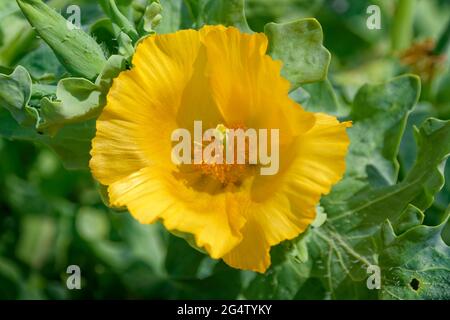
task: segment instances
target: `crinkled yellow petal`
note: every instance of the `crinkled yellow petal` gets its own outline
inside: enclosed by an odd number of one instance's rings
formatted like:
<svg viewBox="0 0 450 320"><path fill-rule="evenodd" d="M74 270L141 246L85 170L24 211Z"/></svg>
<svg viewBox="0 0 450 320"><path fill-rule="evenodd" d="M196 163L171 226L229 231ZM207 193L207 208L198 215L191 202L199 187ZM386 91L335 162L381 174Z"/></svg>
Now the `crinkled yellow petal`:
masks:
<svg viewBox="0 0 450 320"><path fill-rule="evenodd" d="M228 126L235 127L244 125L249 128L280 129L282 144L288 138L310 129L314 123L314 116L310 113L306 112L297 104L292 101L288 96L290 85L288 81L281 76L281 61L275 61L266 54L268 43L267 37L261 33L250 34L242 33L237 28L228 28L224 30L218 29L209 31L203 40L208 55L208 74L210 78L214 98Z"/></svg>
<svg viewBox="0 0 450 320"><path fill-rule="evenodd" d="M345 129L351 125L347 122L341 123L334 117L323 114L316 114L316 123L311 130L298 137L289 150L285 150L280 156L284 166L278 176L260 176L253 181L252 203L246 215L247 222L242 231L243 241L224 257L224 261L235 268L248 269L260 272L264 272L270 264L270 247L276 245L282 241L294 238L306 230L307 226L315 219L315 210L321 196L328 193L333 185L342 178L345 171L345 157L350 143Z"/></svg>
<svg viewBox="0 0 450 320"><path fill-rule="evenodd" d="M95 178L103 184L108 185L138 171L143 168L156 163L160 165L171 164L170 159L171 144L170 137L172 131L177 128L176 115L181 103L183 91L193 73L193 67L200 45L199 33L192 30L164 36L149 37L138 46L137 51L133 58L133 69L123 72L115 79L107 97L107 103L96 124L97 132L92 144L90 167Z"/></svg>
<svg viewBox="0 0 450 320"><path fill-rule="evenodd" d="M212 195L205 193L201 194L189 188L180 180L175 178L171 172L155 166L149 166L109 186L109 193L111 204L118 207L127 206L131 214L140 222L146 224L161 219L168 230L178 231L194 234L197 246L203 248L214 258L220 258L240 242L242 238L240 230L246 221L239 213L245 199L241 194L223 193L216 195Z"/></svg>

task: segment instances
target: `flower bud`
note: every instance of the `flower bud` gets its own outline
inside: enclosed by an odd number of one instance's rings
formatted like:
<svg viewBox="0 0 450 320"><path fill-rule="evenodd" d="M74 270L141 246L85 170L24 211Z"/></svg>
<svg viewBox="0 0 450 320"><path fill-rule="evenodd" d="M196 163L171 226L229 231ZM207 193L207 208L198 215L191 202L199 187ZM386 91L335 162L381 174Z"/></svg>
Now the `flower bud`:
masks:
<svg viewBox="0 0 450 320"><path fill-rule="evenodd" d="M63 66L73 75L80 76L90 79L94 79L102 70L106 62L103 52L99 44L91 37L82 30L77 28L69 28L69 22L56 12L45 4L40 0L16 0L23 13L42 38L52 49Z"/></svg>

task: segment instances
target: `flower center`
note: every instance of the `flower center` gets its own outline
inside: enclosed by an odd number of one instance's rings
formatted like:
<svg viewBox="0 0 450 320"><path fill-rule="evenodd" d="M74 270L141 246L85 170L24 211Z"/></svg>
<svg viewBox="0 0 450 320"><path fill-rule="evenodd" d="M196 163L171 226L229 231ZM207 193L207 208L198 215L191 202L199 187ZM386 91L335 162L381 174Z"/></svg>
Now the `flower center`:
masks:
<svg viewBox="0 0 450 320"><path fill-rule="evenodd" d="M246 138L244 143L238 143L230 140L235 138L230 133L230 129L236 130L240 129L244 131L247 129L243 126L236 126L228 128L224 124L220 124L214 129L215 133L210 142L197 145L194 149L194 154L202 153L202 160L200 164L194 164L194 167L199 170L202 174L213 178L224 185L233 184L239 184L247 176L252 172L254 165L249 164L249 142ZM206 148L210 148L211 152L207 152L205 157L205 152ZM215 148L211 148L211 143L215 144ZM237 160L241 157L241 161Z"/></svg>

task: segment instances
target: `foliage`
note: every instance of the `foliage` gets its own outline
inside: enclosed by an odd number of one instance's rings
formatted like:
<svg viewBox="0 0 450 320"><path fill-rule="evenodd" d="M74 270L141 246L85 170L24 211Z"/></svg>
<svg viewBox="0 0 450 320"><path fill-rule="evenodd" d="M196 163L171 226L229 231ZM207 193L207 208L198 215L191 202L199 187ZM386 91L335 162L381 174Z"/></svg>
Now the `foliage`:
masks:
<svg viewBox="0 0 450 320"><path fill-rule="evenodd" d="M416 20L397 6L397 1L209 0L140 0L92 1L38 0L19 0L0 3L0 233L0 299L139 298L354 299L450 299L450 170L445 161L450 154L450 111L448 62L437 64L432 75L409 75L418 69L403 62L401 53L395 50L427 37L445 45L446 22L450 20L450 5L436 0L416 2ZM238 27L245 32L265 32L269 40L269 55L283 61L282 73L292 84L291 97L311 111L328 113L354 122L349 132L351 143L345 178L322 198L315 223L296 239L281 244L271 250L272 266L264 275L235 270L196 251L183 240L170 235L159 225L140 225L126 213L114 211L103 204L99 191L87 170L91 140L95 132L95 120L101 111L114 78L129 67L135 46L143 37L189 28L197 28L205 24L221 24ZM67 31L66 8L75 3L81 6L83 26L73 32ZM66 290L67 265L78 264L82 271L82 290ZM383 29L368 31L366 7L374 3L381 6ZM381 272L381 289L368 289L367 282L370 266L378 266ZM402 17L406 20L396 26L393 21ZM429 19L437 14L443 19Z"/></svg>

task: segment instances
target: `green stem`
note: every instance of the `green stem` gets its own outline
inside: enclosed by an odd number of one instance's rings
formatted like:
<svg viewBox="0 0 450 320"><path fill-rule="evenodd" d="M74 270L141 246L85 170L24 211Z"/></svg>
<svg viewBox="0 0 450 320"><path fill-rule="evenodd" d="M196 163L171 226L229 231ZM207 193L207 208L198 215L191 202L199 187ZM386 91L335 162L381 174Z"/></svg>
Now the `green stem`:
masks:
<svg viewBox="0 0 450 320"><path fill-rule="evenodd" d="M450 18L446 27L440 37L438 41L435 49L434 52L435 55L440 55L445 54L447 50L450 45Z"/></svg>
<svg viewBox="0 0 450 320"><path fill-rule="evenodd" d="M98 2L101 8L105 14L105 15L109 17L111 15L111 11L110 7L109 0L98 0Z"/></svg>
<svg viewBox="0 0 450 320"><path fill-rule="evenodd" d="M122 32L126 34L131 38L134 44L139 39L139 35L134 25L120 9L115 0L99 0L99 4L106 16L110 19L113 24L114 33L118 36Z"/></svg>
<svg viewBox="0 0 450 320"><path fill-rule="evenodd" d="M391 36L391 47L393 52L396 52L404 50L410 47L412 42L413 34L413 25L416 0L399 0L395 11Z"/></svg>

